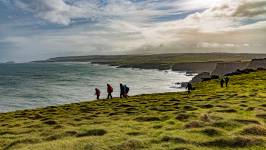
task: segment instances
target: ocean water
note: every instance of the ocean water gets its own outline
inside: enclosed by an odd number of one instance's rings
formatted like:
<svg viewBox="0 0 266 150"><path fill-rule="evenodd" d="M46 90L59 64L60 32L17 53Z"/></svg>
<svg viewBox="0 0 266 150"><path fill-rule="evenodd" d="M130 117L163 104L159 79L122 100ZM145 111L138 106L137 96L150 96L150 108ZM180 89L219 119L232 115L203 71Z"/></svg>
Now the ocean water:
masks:
<svg viewBox="0 0 266 150"><path fill-rule="evenodd" d="M84 101L94 100L95 86L101 90L101 98L106 98L106 84L108 83L112 85L114 89L113 96L117 97L119 94L119 84L122 83L126 84L130 89L129 95L145 94L152 93L171 92L182 91L185 89L177 89L175 83L178 82L186 82L192 79L192 76L186 76L184 72L163 71L134 69L126 68L119 68L102 65L95 65L87 63L27 63L23 64L0 64L0 112L4 112L49 106Z"/></svg>

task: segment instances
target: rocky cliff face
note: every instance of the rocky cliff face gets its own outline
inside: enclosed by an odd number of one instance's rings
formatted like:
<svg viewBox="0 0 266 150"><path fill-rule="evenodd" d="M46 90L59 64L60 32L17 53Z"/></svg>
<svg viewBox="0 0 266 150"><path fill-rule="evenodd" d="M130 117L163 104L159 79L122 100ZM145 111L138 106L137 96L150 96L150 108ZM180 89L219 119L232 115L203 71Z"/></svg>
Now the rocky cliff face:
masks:
<svg viewBox="0 0 266 150"><path fill-rule="evenodd" d="M266 58L264 59L253 59L248 66L248 69L257 69L261 68L266 69Z"/></svg>
<svg viewBox="0 0 266 150"><path fill-rule="evenodd" d="M189 82L193 84L194 83L198 83L204 81L204 79L210 79L211 78L211 74L208 72L205 72L201 73L195 76L195 77Z"/></svg>
<svg viewBox="0 0 266 150"><path fill-rule="evenodd" d="M239 69L240 70L246 69L249 66L250 62L222 62L224 63L219 63L217 64L215 69L213 70L212 75L217 75L219 76L227 74L234 72Z"/></svg>
<svg viewBox="0 0 266 150"><path fill-rule="evenodd" d="M206 72L210 72L210 73L216 68L216 64L220 62L192 62L190 63L178 63L173 65L172 68L173 71L181 71L194 72L199 73Z"/></svg>
<svg viewBox="0 0 266 150"><path fill-rule="evenodd" d="M191 83L196 83L204 81L204 79L210 78L215 75L218 76L230 75L235 74L249 73L250 71L254 71L258 69L266 69L266 58L264 59L254 59L250 61L242 62L220 62L215 65L215 69L211 72L211 74L208 72L204 72L199 74L192 79Z"/></svg>

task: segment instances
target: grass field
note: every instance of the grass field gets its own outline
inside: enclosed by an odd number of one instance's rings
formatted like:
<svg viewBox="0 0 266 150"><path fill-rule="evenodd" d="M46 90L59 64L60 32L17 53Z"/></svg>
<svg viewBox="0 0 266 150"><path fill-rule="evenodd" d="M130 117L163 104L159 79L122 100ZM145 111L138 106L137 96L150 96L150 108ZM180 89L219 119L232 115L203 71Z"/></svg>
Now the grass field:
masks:
<svg viewBox="0 0 266 150"><path fill-rule="evenodd" d="M49 107L40 109L12 112L4 114L0 114L0 149L7 150L7 149L58 150L121 150L135 150L139 149L150 150L186 150L193 149L197 150L234 149L259 150L266 149L266 71L259 71L254 73L240 75L231 77L231 82L229 88L219 88L219 81L215 80L201 83L196 86L196 90L190 94L184 93L171 93L144 95L131 97L128 99L123 99L103 100L66 105L55 107Z"/></svg>

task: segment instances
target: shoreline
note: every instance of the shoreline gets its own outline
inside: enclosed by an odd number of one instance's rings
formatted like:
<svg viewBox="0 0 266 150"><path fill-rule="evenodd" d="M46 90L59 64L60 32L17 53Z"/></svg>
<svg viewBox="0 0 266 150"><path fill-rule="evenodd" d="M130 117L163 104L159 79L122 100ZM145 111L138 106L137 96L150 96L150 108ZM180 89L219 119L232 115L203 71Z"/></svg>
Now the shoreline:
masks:
<svg viewBox="0 0 266 150"><path fill-rule="evenodd" d="M263 67L266 68L266 59L255 59L249 62L245 61L246 62L222 62L220 66L216 66L215 71L214 69L215 74L206 72L200 73L194 76L193 77L190 82L194 84L201 82L205 80L209 80L213 78L211 77L214 75L224 75L228 74L228 75L237 73L245 72L246 69L245 68L253 68L253 70L261 69L263 68L258 68L261 67ZM98 65L111 67L118 68L122 68L118 66L114 66L109 64L104 64L93 62L67 62L61 61L63 62L39 62L42 63L74 63L88 64L97 66ZM164 71L170 71L176 73L183 73L182 71L166 70L152 69L134 68L122 67L123 68L132 69L132 70L136 69L141 70L145 70ZM180 89L184 89L182 91L178 91L176 92L181 92L185 91L184 87L180 86L182 87L180 88L175 88L176 90ZM53 105L43 106L45 107L52 106L56 106L65 105L63 104L59 104L57 105ZM142 93L138 94L131 95L134 96L142 95ZM230 68L231 64L237 64ZM158 94L156 93L144 93L147 94ZM180 82L181 86L183 84L181 83L187 83L185 82ZM93 101L96 99L91 99L88 101ZM238 67L242 65L242 69L241 67ZM210 63L208 62L203 62L206 63ZM244 63L244 65L240 64L243 63ZM255 66L258 65L259 67L257 67ZM67 104L71 104L69 103L64 103ZM7 111L10 112L14 112L12 111ZM194 63L196 62L192 62L192 64ZM37 108L33 108L31 109L35 109ZM220 73L216 73L218 72L220 72ZM175 82L178 83L180 83L179 82ZM249 66L252 65L254 66ZM249 71L248 69L246 70ZM7 112L2 112L5 113Z"/></svg>
<svg viewBox="0 0 266 150"><path fill-rule="evenodd" d="M65 150L82 149L110 149L114 150L131 149L145 149L149 150L158 149L165 149L167 144L167 149L193 149L197 150L208 149L252 149L256 150L265 148L266 144L265 107L266 105L264 87L265 88L266 71L261 70L247 74L233 75L228 88L221 88L219 84L219 80L212 80L200 83L196 85L196 89L189 94L187 92L173 93L148 94L133 96L126 99L115 98L111 100L101 100L89 102L83 102L57 106L5 113L0 113L0 148L7 149L34 149L38 150L57 149L64 148Z"/></svg>
<svg viewBox="0 0 266 150"><path fill-rule="evenodd" d="M12 110L2 108L4 109L0 113L5 113L17 111L21 111L25 110L34 109L43 108L51 106L58 106L62 105L75 103L87 101L95 101L95 97L93 96L94 97L88 96L91 98L85 99L87 98L79 99L79 98L72 100L63 100L62 102L51 104L48 103L48 105L45 104L41 105L36 104L32 105L34 107L24 108L20 108ZM164 90L159 90L156 92L143 91L140 93L137 91L133 92L131 96L136 96L146 94L152 94L168 92L182 92L186 90L182 88L179 88L173 84L172 86L169 81L169 86ZM58 64L56 63L63 64L69 64L67 63L74 64L81 64L86 66L88 63L86 62L51 62L51 64ZM167 71L167 73L173 74L169 76L175 76L180 77L177 75L184 76L180 74L186 74L183 72ZM143 71L154 72L152 71L161 72L160 74L164 74L166 71L162 71L154 69L155 70L139 69L137 67L137 70L143 72ZM108 65L94 64L89 64L90 65L98 67L99 65L102 66L113 68L113 67ZM103 89L102 97L104 100L105 96L105 92ZM136 70L135 68L125 68L123 69L130 70ZM178 81L178 79L177 79L175 83L179 82ZM193 77L189 77L190 80ZM47 64L45 63L39 63L42 64ZM23 98L26 100L27 100L27 98ZM25 63L23 64L27 64L29 63ZM166 89L170 88L169 89L169 90ZM117 93L114 94L117 95ZM153 91L155 90L150 90ZM117 69L119 69L118 67Z"/></svg>
<svg viewBox="0 0 266 150"><path fill-rule="evenodd" d="M128 68L151 69L161 70L163 71L168 70L186 72L199 73L208 72L212 74L219 75L223 75L232 72L236 71L238 69L249 68L253 68L257 69L261 67L266 67L266 54L256 54L234 53L174 53L170 54L166 54L144 55L102 55L80 56L56 57L41 61L33 61L37 62L89 62L93 64L97 64L113 66L120 68Z"/></svg>

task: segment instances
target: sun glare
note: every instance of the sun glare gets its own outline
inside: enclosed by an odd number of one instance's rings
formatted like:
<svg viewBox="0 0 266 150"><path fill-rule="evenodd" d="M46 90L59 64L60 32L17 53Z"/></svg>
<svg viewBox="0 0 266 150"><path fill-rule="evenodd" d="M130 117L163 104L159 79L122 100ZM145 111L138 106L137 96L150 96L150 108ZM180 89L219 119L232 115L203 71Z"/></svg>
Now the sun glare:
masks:
<svg viewBox="0 0 266 150"><path fill-rule="evenodd" d="M212 6L225 1L226 0L201 0L199 1L205 4L205 5Z"/></svg>

